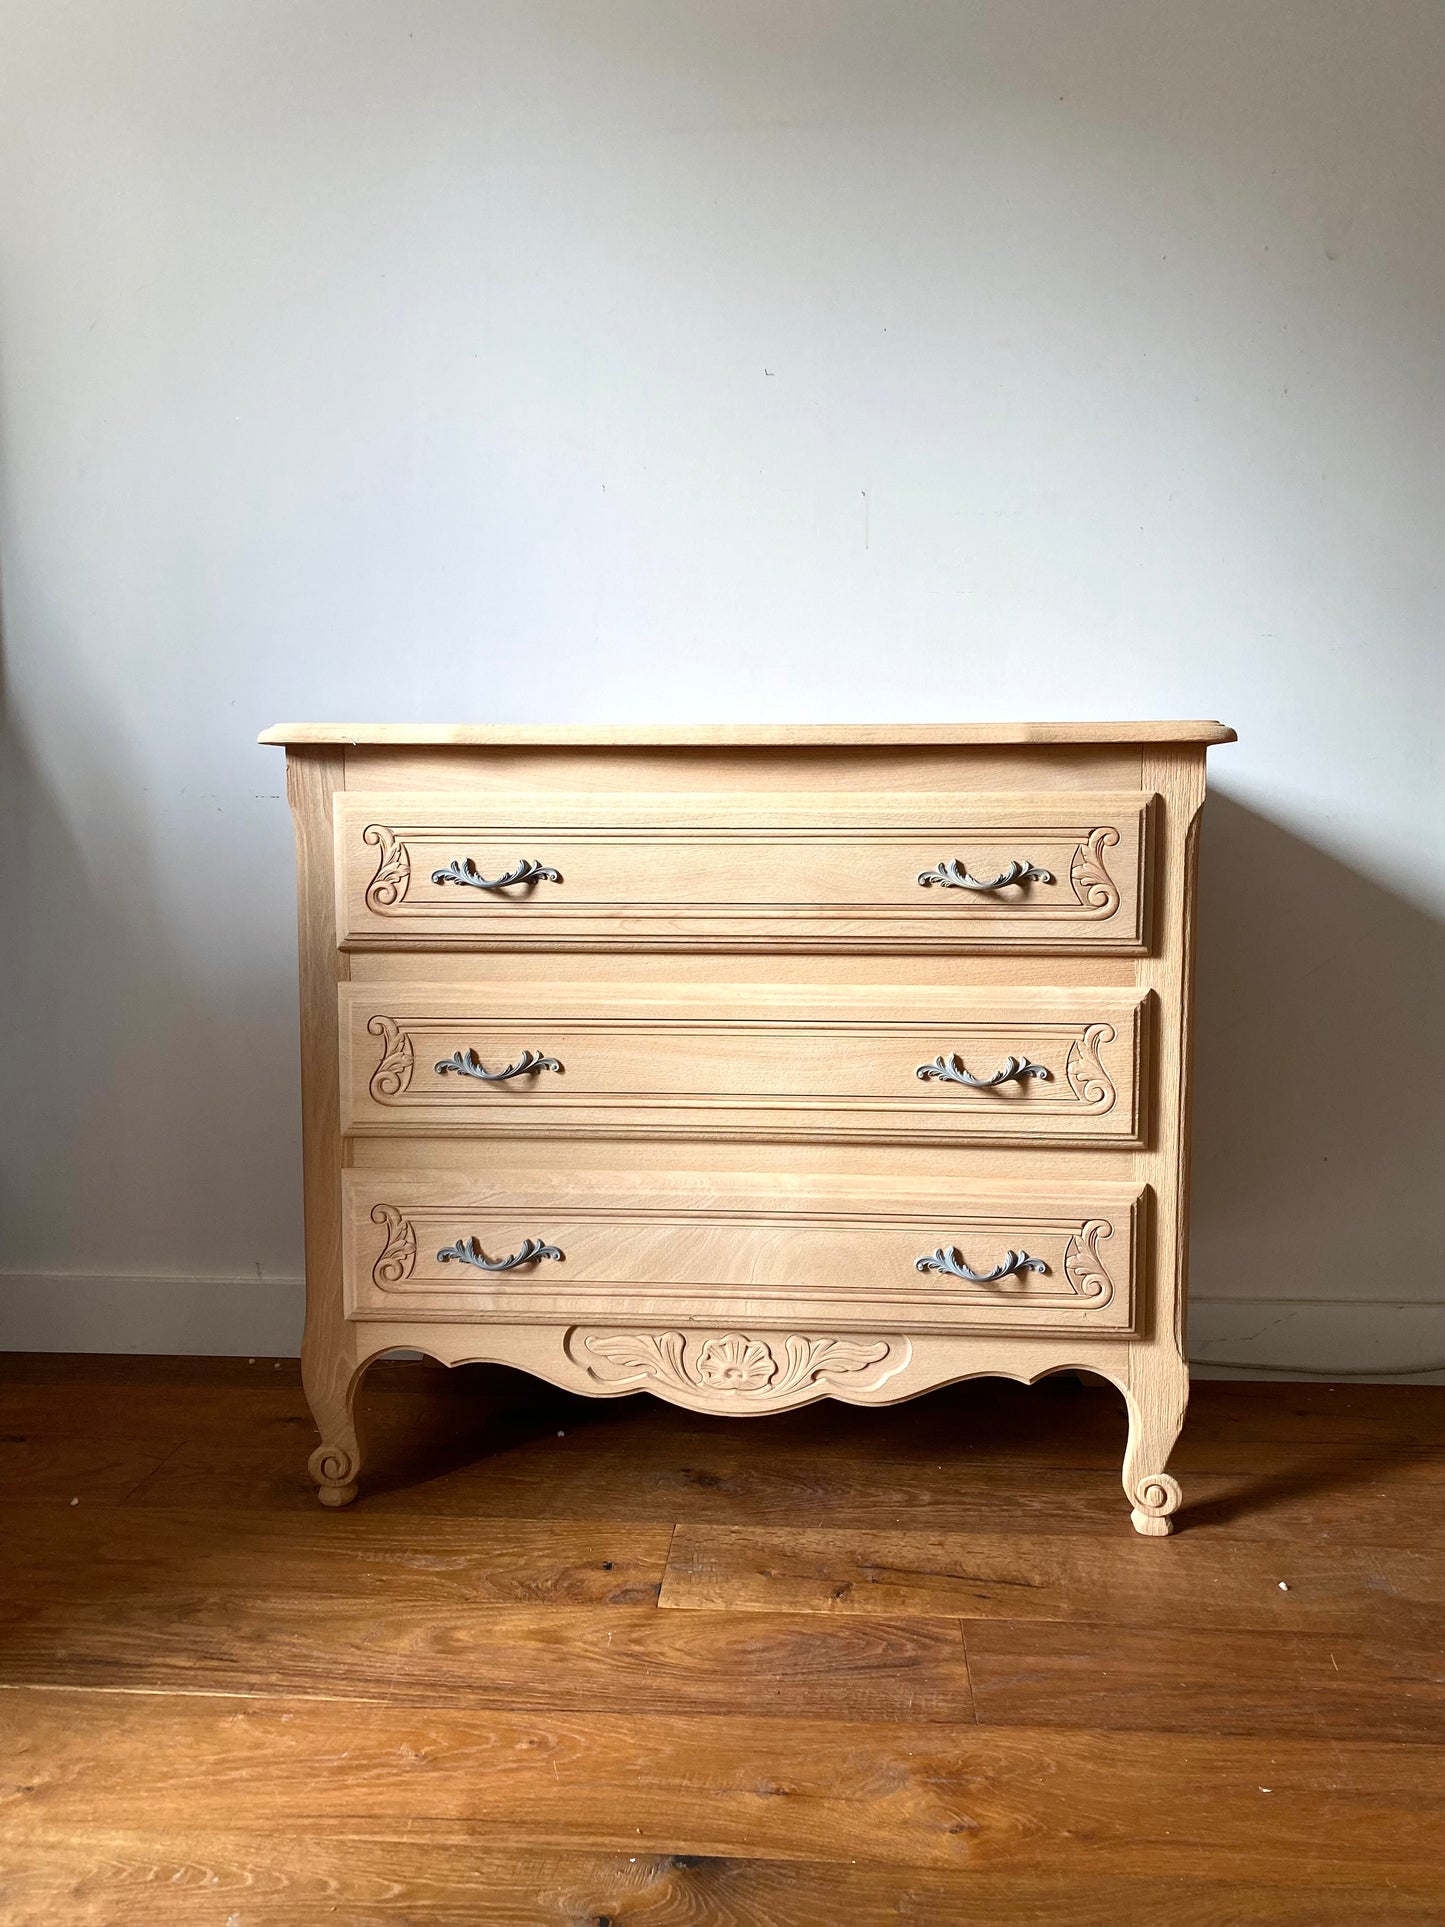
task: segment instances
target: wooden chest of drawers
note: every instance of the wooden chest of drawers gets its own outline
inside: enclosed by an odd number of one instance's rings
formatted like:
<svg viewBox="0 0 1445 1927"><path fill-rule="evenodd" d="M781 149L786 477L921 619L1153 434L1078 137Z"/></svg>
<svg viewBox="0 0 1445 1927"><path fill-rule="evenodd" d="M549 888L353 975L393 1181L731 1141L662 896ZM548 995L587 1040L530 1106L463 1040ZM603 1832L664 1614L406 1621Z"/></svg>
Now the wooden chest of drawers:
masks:
<svg viewBox="0 0 1445 1927"><path fill-rule="evenodd" d="M1187 1235L1187 1094L1194 860L1207 746L1233 737L1215 723L612 730L279 726L261 740L286 745L299 865L307 1290L303 1375L323 1440L311 1462L324 1504L351 1500L361 1463L354 1398L366 1364L391 1348L511 1364L593 1397L643 1390L707 1413L764 1414L818 1398L885 1404L967 1376L1091 1369L1120 1386L1130 1415L1123 1481L1138 1530L1165 1534L1181 1495L1166 1466L1188 1399L1183 1340Z"/></svg>

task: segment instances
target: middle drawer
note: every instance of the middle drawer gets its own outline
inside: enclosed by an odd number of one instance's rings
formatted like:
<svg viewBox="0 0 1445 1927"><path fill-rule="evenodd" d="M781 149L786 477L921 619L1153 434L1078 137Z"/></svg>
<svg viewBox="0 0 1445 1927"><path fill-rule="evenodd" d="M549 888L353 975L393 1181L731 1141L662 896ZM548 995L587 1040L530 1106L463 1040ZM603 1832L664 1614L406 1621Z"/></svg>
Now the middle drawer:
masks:
<svg viewBox="0 0 1445 1927"><path fill-rule="evenodd" d="M342 1129L348 1132L747 1139L755 1141L841 1140L1142 1145L1149 997L1131 989L909 988L904 1020L898 991L879 986L541 986L370 981L340 986Z"/></svg>

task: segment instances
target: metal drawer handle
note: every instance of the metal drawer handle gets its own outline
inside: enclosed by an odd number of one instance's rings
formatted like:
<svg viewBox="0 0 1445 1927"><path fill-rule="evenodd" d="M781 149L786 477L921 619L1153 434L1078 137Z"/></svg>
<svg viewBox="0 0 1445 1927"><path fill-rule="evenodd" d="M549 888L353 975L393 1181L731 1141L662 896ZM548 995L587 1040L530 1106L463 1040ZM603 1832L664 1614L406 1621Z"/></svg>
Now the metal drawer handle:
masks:
<svg viewBox="0 0 1445 1927"><path fill-rule="evenodd" d="M1028 1270L1047 1275L1048 1265L1024 1252L1009 1250L1001 1263L990 1272L982 1273L972 1271L957 1246L946 1249L941 1248L930 1256L917 1258L914 1268L920 1272L935 1272L960 1278L974 1284L991 1284L1011 1275Z"/></svg>
<svg viewBox="0 0 1445 1927"><path fill-rule="evenodd" d="M562 1261L564 1254L555 1246L526 1238L517 1252L495 1261L486 1258L476 1237L466 1240L459 1239L452 1245L437 1252L437 1262L459 1261L486 1272L504 1272L527 1265L542 1259Z"/></svg>
<svg viewBox="0 0 1445 1927"><path fill-rule="evenodd" d="M528 884L541 880L561 881L560 872L530 859L519 859L514 869L495 879L487 879L480 874L474 860L469 857L464 859L454 859L448 867L432 872L432 882L439 885L449 882L485 890L501 890L520 884Z"/></svg>
<svg viewBox="0 0 1445 1927"><path fill-rule="evenodd" d="M946 862L940 861L933 870L919 873L917 883L925 887L935 884L977 892L994 892L1017 883L1036 881L1051 883L1055 880L1051 873L1024 860L1012 860L1003 872L991 880L979 880L969 874L961 859L956 858Z"/></svg>
<svg viewBox="0 0 1445 1927"><path fill-rule="evenodd" d="M438 1061L434 1067L436 1074L441 1075L452 1072L480 1080L500 1082L521 1076L532 1075L545 1071L561 1072L563 1068L558 1060L524 1049L518 1060L498 1071L490 1071L482 1063L477 1052L473 1049L466 1052L456 1051L450 1059Z"/></svg>
<svg viewBox="0 0 1445 1927"><path fill-rule="evenodd" d="M1048 1068L1025 1058L1008 1056L998 1071L990 1077L978 1077L970 1073L956 1053L946 1059L940 1054L932 1064L918 1066L916 1074L920 1080L936 1079L980 1089L991 1088L1032 1077L1047 1082L1052 1074Z"/></svg>

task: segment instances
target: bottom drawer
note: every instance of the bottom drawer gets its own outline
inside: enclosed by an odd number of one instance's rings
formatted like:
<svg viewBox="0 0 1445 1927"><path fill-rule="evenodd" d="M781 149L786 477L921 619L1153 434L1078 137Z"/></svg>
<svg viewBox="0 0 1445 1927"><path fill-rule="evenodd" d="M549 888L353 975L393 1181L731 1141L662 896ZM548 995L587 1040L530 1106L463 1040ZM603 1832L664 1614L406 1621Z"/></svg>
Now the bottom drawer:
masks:
<svg viewBox="0 0 1445 1927"><path fill-rule="evenodd" d="M1139 1330L1145 1194L1138 1186L1059 1181L1055 1187L959 1187L953 1195L888 1181L673 1173L601 1173L491 1182L473 1174L363 1169L344 1172L344 1253L347 1316L363 1320L418 1320L747 1322L775 1326L808 1319L859 1329L881 1320L901 1331L1091 1332L1126 1338Z"/></svg>

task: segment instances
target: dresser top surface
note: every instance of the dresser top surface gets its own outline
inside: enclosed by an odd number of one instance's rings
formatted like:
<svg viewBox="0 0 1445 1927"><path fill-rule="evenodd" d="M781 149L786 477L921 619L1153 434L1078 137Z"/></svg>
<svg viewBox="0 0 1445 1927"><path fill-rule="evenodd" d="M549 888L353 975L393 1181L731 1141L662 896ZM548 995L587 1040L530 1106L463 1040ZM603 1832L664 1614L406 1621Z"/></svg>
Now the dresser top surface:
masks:
<svg viewBox="0 0 1445 1927"><path fill-rule="evenodd" d="M309 746L488 747L686 747L708 748L1030 746L1112 744L1220 744L1237 740L1233 729L1210 720L1148 720L1134 721L913 724L584 725L546 726L523 724L382 724L282 723L265 730L257 740L264 744Z"/></svg>

